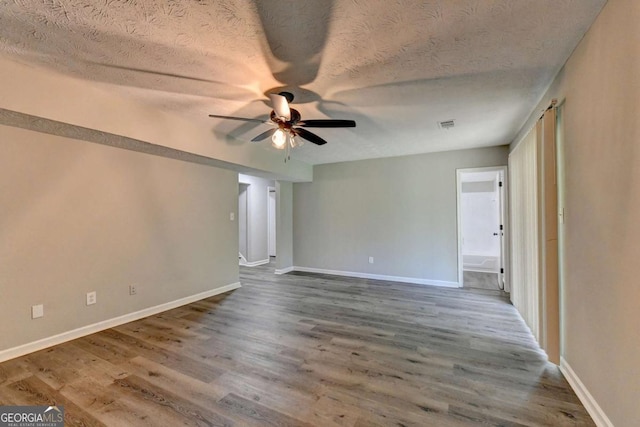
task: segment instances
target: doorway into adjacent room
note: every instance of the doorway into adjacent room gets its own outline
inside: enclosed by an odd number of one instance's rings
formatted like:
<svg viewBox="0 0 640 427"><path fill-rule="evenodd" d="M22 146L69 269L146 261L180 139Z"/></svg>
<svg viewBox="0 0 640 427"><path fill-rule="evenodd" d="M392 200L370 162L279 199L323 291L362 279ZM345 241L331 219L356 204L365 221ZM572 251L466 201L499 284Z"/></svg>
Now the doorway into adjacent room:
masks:
<svg viewBox="0 0 640 427"><path fill-rule="evenodd" d="M247 263L249 241L248 218L249 201L248 200L248 184L239 183L238 221L239 235L239 265L246 265Z"/></svg>
<svg viewBox="0 0 640 427"><path fill-rule="evenodd" d="M495 167L491 168L458 169L458 255L459 281L463 287L493 290L509 290L506 278L506 211L505 207L506 187L506 167Z"/></svg>
<svg viewBox="0 0 640 427"><path fill-rule="evenodd" d="M276 257L276 193L276 189L273 187L268 187L268 198L267 200L268 204L267 208L268 222L268 254L270 258Z"/></svg>

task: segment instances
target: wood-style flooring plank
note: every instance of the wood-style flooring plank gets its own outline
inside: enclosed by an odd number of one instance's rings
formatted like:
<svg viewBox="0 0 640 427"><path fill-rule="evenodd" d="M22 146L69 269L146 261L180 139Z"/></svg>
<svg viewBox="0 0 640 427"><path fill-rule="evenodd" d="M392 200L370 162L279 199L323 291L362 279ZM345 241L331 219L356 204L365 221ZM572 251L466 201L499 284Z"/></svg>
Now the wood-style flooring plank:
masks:
<svg viewBox="0 0 640 427"><path fill-rule="evenodd" d="M71 425L142 426L320 426L325 427L426 426L595 426L592 420L556 366L549 364L504 292L445 288L307 273L273 274L274 264L252 268L241 267L242 288L0 364L0 404L63 404Z"/></svg>
<svg viewBox="0 0 640 427"><path fill-rule="evenodd" d="M64 419L65 426L76 426L101 427L105 425L88 412L49 386L43 381L36 376L32 376L7 385L3 386L3 391L0 395L9 396L9 399L13 405L44 405L63 406L65 410Z"/></svg>

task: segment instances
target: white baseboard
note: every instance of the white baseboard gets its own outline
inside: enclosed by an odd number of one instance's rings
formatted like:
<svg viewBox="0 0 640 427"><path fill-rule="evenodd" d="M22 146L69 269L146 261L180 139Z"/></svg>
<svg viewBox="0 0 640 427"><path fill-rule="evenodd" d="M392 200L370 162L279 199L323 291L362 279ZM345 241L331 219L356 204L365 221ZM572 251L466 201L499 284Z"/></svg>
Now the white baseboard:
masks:
<svg viewBox="0 0 640 427"><path fill-rule="evenodd" d="M614 424L610 420L594 398L565 359L561 357L560 364L560 369L563 374L595 423L599 427L614 427Z"/></svg>
<svg viewBox="0 0 640 427"><path fill-rule="evenodd" d="M246 265L247 261L243 254L239 252L239 264L242 265Z"/></svg>
<svg viewBox="0 0 640 427"><path fill-rule="evenodd" d="M127 323L153 315L194 302L236 289L241 287L240 282L234 283L159 305L89 325L12 348L0 351L0 362L2 362L47 348L56 345Z"/></svg>
<svg viewBox="0 0 640 427"><path fill-rule="evenodd" d="M294 266L292 270L296 271L325 274L350 277L362 278L398 282L445 287L454 288L459 288L460 286L458 282L453 282L427 279L408 277L383 275L366 273L335 270L330 270L306 267Z"/></svg>
<svg viewBox="0 0 640 427"><path fill-rule="evenodd" d="M249 267L253 267L261 265L268 264L270 261L270 259L264 259L266 260L262 260L251 262L240 262L240 266L241 265Z"/></svg>
<svg viewBox="0 0 640 427"><path fill-rule="evenodd" d="M292 266L281 269L275 269L275 272L273 272L277 275L280 275L288 273L294 271L294 267Z"/></svg>

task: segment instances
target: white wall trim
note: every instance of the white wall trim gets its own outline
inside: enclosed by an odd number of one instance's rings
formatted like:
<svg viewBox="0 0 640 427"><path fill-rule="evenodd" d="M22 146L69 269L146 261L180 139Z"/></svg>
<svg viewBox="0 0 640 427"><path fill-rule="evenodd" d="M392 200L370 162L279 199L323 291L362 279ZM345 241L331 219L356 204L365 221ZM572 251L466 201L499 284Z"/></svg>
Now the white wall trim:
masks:
<svg viewBox="0 0 640 427"><path fill-rule="evenodd" d="M156 314L210 297L240 288L241 286L240 282L236 282L231 284L162 304L137 311L82 327L69 331L12 348L0 351L0 362L2 362L47 348L56 345L111 328Z"/></svg>
<svg viewBox="0 0 640 427"><path fill-rule="evenodd" d="M295 268L292 266L281 269L275 269L275 272L273 272L277 275L280 275L288 273L294 271Z"/></svg>
<svg viewBox="0 0 640 427"><path fill-rule="evenodd" d="M260 260L251 262L247 262L243 264L239 264L241 265L249 267L253 267L261 265L268 264L270 261L270 259L263 259L265 260Z"/></svg>
<svg viewBox="0 0 640 427"><path fill-rule="evenodd" d="M444 281L418 278L397 276L381 275L368 273L332 270L297 266L294 266L292 270L296 271L325 274L350 277L362 278L407 283L444 287L457 288L461 285L457 282Z"/></svg>
<svg viewBox="0 0 640 427"><path fill-rule="evenodd" d="M561 356L560 363L560 369L563 374L595 423L599 427L614 427L614 424L610 420L594 398L565 359Z"/></svg>
<svg viewBox="0 0 640 427"><path fill-rule="evenodd" d="M247 264L247 260L241 252L239 252L239 265L245 265Z"/></svg>

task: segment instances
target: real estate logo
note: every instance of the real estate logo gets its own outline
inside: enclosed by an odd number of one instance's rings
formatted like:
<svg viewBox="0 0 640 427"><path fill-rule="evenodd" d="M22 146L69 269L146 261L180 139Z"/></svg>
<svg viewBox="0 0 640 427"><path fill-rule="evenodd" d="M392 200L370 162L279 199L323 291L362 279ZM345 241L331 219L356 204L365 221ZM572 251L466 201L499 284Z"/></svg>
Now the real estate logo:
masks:
<svg viewBox="0 0 640 427"><path fill-rule="evenodd" d="M64 427L64 406L0 406L0 427Z"/></svg>

